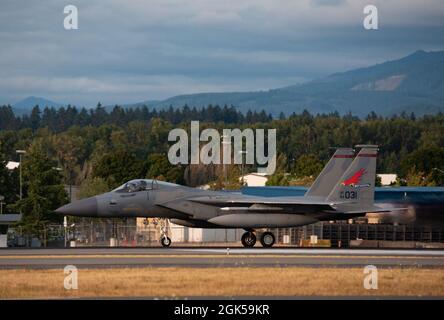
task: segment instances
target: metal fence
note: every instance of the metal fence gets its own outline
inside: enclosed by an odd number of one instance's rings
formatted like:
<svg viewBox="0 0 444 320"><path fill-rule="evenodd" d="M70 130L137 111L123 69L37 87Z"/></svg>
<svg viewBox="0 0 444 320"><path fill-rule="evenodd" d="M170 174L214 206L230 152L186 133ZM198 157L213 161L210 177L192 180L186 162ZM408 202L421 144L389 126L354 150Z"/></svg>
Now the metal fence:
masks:
<svg viewBox="0 0 444 320"><path fill-rule="evenodd" d="M287 234L289 240L289 244L295 245L299 245L302 240L308 240L311 235L315 235L320 239L330 240L332 247L349 247L350 241L359 239L364 240L392 241L433 243L444 243L444 231L439 227L403 225L378 224L356 223L337 223L320 222L314 224L295 228L273 229L278 243L285 243L284 238Z"/></svg>
<svg viewBox="0 0 444 320"><path fill-rule="evenodd" d="M47 227L43 236L39 239L34 239L23 234L18 230L10 229L7 243L11 246L30 246L34 244L44 246L62 246L66 245L87 246L108 246L112 243L119 246L159 246L160 231L161 225L156 220L130 219L79 219L75 222L70 224L66 228L62 225L55 224ZM348 247L351 240L361 239L366 240L395 241L413 241L429 243L434 242L444 242L444 231L438 228L426 227L417 227L405 225L370 224L352 223L336 223L321 222L311 225L294 228L282 228L270 229L275 235L277 244L301 246L301 241L310 239L311 235L316 235L318 239L329 239L332 247ZM240 241L241 236L244 231L240 229L232 230L219 229L215 230L194 229L175 225L170 225L167 232L175 243L202 244L231 244Z"/></svg>

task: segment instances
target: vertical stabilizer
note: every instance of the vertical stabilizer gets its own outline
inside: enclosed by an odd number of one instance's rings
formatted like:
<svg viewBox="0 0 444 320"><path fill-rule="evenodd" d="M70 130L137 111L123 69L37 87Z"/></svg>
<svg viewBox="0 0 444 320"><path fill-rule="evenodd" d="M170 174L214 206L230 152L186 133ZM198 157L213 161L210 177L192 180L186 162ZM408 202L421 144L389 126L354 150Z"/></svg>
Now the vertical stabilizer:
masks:
<svg viewBox="0 0 444 320"><path fill-rule="evenodd" d="M356 147L361 148L361 149L352 163L336 184L327 199L328 202L344 203L340 205L344 211L359 210L366 208L373 207L374 201L375 182L376 176L376 166L378 147L373 145L360 145Z"/></svg>
<svg viewBox="0 0 444 320"><path fill-rule="evenodd" d="M304 196L307 197L318 197L327 198L339 179L340 179L352 162L354 157L354 150L351 148L337 148L331 159L328 162L311 186L307 191Z"/></svg>

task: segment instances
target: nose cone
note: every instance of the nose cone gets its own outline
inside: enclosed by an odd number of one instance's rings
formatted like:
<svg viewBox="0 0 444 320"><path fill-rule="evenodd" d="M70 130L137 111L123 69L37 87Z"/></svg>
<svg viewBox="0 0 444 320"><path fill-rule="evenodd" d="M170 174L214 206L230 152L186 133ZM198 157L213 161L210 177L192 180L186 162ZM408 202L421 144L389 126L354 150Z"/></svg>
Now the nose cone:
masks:
<svg viewBox="0 0 444 320"><path fill-rule="evenodd" d="M85 199L79 200L75 202L67 204L55 210L55 212L62 215L79 216L90 217L97 216L97 201L96 197L93 197Z"/></svg>

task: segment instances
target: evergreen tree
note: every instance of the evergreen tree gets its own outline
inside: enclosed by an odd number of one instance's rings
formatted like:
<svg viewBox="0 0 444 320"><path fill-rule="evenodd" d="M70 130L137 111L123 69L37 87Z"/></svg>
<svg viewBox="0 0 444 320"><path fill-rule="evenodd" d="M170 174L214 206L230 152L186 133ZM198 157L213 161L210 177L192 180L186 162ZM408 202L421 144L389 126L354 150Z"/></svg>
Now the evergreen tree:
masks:
<svg viewBox="0 0 444 320"><path fill-rule="evenodd" d="M157 153L158 154L151 154L148 158L148 163L149 167L147 175L148 178L153 178L170 182L177 183L183 183L184 177L184 169L180 166L175 166L170 163L166 155Z"/></svg>
<svg viewBox="0 0 444 320"><path fill-rule="evenodd" d="M49 159L42 144L37 141L30 146L27 154L23 158L22 164L23 186L24 191L22 200L18 200L13 207L16 210L22 212L23 216L20 224L23 228L25 232L29 234L40 235L49 222L60 222L62 217L54 213L54 210L67 202L67 195L62 182L62 178L59 172L53 168L55 163Z"/></svg>
<svg viewBox="0 0 444 320"><path fill-rule="evenodd" d="M294 168L294 172L297 177L316 177L321 171L323 167L322 163L314 156L312 155L301 155L297 160Z"/></svg>
<svg viewBox="0 0 444 320"><path fill-rule="evenodd" d="M40 109L38 105L37 105L31 110L30 121L31 128L34 132L35 131L39 128L41 121L40 112L41 114Z"/></svg>
<svg viewBox="0 0 444 320"><path fill-rule="evenodd" d="M7 205L15 202L18 198L19 181L18 176L18 169L10 170L6 167L7 162L3 154L0 153L0 196L4 197L2 201L2 213L16 213Z"/></svg>
<svg viewBox="0 0 444 320"><path fill-rule="evenodd" d="M93 168L93 177L100 177L106 180L107 183L112 189L130 180L140 178L145 176L146 168L146 162L136 157L134 153L124 150L118 150L118 151L104 155Z"/></svg>
<svg viewBox="0 0 444 320"><path fill-rule="evenodd" d="M105 180L105 179L98 177L90 177L83 181L80 187L79 191L77 195L80 199L90 197L110 191L110 188Z"/></svg>

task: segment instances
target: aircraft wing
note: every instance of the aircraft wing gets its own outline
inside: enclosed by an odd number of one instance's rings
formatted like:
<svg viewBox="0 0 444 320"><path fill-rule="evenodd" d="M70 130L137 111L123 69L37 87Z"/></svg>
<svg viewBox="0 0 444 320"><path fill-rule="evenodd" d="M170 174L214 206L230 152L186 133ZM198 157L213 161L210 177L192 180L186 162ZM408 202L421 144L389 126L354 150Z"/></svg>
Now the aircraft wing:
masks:
<svg viewBox="0 0 444 320"><path fill-rule="evenodd" d="M262 212L264 213L269 212L282 211L296 213L325 212L337 212L334 207L335 203L328 203L320 201L315 201L303 199L293 199L277 197L273 198L251 197L240 198L220 197L200 197L189 199L189 201L197 203L219 207L222 211L233 211Z"/></svg>
<svg viewBox="0 0 444 320"><path fill-rule="evenodd" d="M188 199L188 201L219 207L219 209L228 213L234 212L257 213L283 212L300 213L338 213L355 214L373 212L388 212L401 210L405 210L407 208L383 208L376 206L364 207L359 210L341 210L342 205L347 202L332 202L318 201L310 199L299 198L277 197L272 198L258 197L233 198L225 197L200 197L198 198Z"/></svg>
<svg viewBox="0 0 444 320"><path fill-rule="evenodd" d="M164 202L162 203L156 203L157 206L160 207L175 211L176 213L183 214L185 219L192 215L192 211L190 211L190 207L188 201L183 199L176 199L176 200Z"/></svg>

